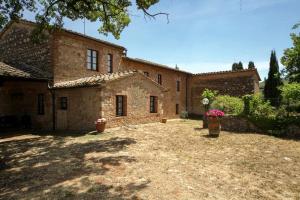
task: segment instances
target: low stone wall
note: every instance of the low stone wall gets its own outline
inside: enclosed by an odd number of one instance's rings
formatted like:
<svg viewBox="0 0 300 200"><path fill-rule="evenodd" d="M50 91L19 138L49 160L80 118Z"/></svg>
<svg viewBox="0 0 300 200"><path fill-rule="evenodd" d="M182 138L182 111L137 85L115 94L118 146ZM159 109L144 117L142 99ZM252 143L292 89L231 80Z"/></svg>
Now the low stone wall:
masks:
<svg viewBox="0 0 300 200"><path fill-rule="evenodd" d="M257 127L257 126L247 119L240 116L224 116L222 119L221 123L222 127L222 130L227 131L245 133L250 132L255 133L259 133L270 134L286 136L291 137L300 137L300 127L296 125L292 124L285 128L286 129L278 130L274 130L264 131Z"/></svg>
<svg viewBox="0 0 300 200"><path fill-rule="evenodd" d="M241 132L251 132L262 133L265 132L261 130L257 127L251 122L247 119L239 116L240 117L234 116L224 116L221 123L222 125L222 130L226 131Z"/></svg>

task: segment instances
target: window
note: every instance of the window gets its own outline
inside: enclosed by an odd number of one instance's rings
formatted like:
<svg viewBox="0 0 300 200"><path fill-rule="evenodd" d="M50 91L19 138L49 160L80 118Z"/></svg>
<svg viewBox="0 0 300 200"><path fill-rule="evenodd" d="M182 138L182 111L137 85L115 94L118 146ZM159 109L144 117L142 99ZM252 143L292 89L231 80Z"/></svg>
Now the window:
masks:
<svg viewBox="0 0 300 200"><path fill-rule="evenodd" d="M88 49L87 52L87 69L97 71L98 69L98 52L96 50Z"/></svg>
<svg viewBox="0 0 300 200"><path fill-rule="evenodd" d="M146 72L145 70L144 75L148 77L149 77L149 72Z"/></svg>
<svg viewBox="0 0 300 200"><path fill-rule="evenodd" d="M157 79L158 82L161 86L162 84L162 78L161 74L158 74Z"/></svg>
<svg viewBox="0 0 300 200"><path fill-rule="evenodd" d="M179 114L179 104L176 104L176 115Z"/></svg>
<svg viewBox="0 0 300 200"><path fill-rule="evenodd" d="M127 108L126 96L121 95L117 95L116 98L116 116L126 116L126 106Z"/></svg>
<svg viewBox="0 0 300 200"><path fill-rule="evenodd" d="M68 106L68 101L67 97L61 97L60 100L60 108L63 110L67 110Z"/></svg>
<svg viewBox="0 0 300 200"><path fill-rule="evenodd" d="M108 54L107 57L107 67L108 73L113 73L113 55L112 54Z"/></svg>
<svg viewBox="0 0 300 200"><path fill-rule="evenodd" d="M40 115L44 115L44 94L38 94L38 114Z"/></svg>
<svg viewBox="0 0 300 200"><path fill-rule="evenodd" d="M180 91L180 81L177 80L176 83L176 90L179 91Z"/></svg>
<svg viewBox="0 0 300 200"><path fill-rule="evenodd" d="M159 99L155 96L150 96L150 113L157 113L157 99Z"/></svg>

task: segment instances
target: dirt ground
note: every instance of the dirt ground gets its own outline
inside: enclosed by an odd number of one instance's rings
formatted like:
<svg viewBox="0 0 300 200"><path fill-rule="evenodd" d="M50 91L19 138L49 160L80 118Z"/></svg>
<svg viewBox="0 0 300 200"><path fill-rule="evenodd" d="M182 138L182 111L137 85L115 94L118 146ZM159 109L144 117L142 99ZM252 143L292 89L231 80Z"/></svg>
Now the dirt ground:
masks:
<svg viewBox="0 0 300 200"><path fill-rule="evenodd" d="M22 133L18 135L6 137L0 135L0 143L1 155L5 155L7 166L0 171L0 199L169 199L181 199L185 200L198 199L300 199L300 141L283 139L265 135L222 132L219 138L207 138L208 131L202 128L201 121L189 120L173 120L165 124L157 123L109 129L103 134L88 133L77 135L69 133L56 133L56 135L36 133Z"/></svg>

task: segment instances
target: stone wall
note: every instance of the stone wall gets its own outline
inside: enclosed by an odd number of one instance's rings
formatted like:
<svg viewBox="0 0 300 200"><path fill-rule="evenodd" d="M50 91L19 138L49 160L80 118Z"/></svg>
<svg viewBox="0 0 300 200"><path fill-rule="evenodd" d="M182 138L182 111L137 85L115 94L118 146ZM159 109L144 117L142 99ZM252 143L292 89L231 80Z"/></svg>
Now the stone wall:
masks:
<svg viewBox="0 0 300 200"><path fill-rule="evenodd" d="M101 89L97 87L86 87L84 88L79 88L61 89L55 90L56 102L56 129L61 130L94 130L95 126L94 125L94 121L100 116L101 108ZM60 100L61 97L67 97L68 101L68 105L67 110L61 109Z"/></svg>
<svg viewBox="0 0 300 200"><path fill-rule="evenodd" d="M161 121L160 120L165 114L165 106L164 99L166 92L163 91L157 86L149 80L148 80L142 75L138 75L133 78L129 78L109 83L103 90L102 111L100 115L108 120L107 126L112 127L121 126L131 124L136 124ZM118 117L116 115L116 95L125 95L127 98L127 115ZM157 113L150 113L150 96L158 96L158 106Z"/></svg>
<svg viewBox="0 0 300 200"><path fill-rule="evenodd" d="M116 80L108 83L104 86L79 88L59 89L55 90L56 100L56 128L59 130L94 130L95 128L94 122L99 118L103 117L107 119L107 127L112 127L143 123L154 122L160 121L160 120L164 115L164 97L165 93L164 91L142 75L136 75L134 78L130 77L119 80ZM116 95L126 95L127 99L127 116L116 117ZM158 96L158 113L150 113L150 96ZM60 97L68 97L68 106L67 110L60 109Z"/></svg>
<svg viewBox="0 0 300 200"><path fill-rule="evenodd" d="M149 74L149 78L153 79L153 80L157 81L157 75L160 74L162 75L162 86L168 89L169 91L165 98L166 103L165 106L165 113L164 113L167 118L177 118L182 111L186 111L186 86L188 74L185 73L172 70L166 69L152 65L140 62L132 61L134 60L123 59L122 65L123 65L125 69L131 69L140 70L144 72L148 72ZM180 90L179 93L176 89L176 81L179 80L180 82ZM176 104L179 104L179 113L177 116L176 113Z"/></svg>
<svg viewBox="0 0 300 200"><path fill-rule="evenodd" d="M251 122L247 119L242 117L232 116L224 116L221 120L222 130L226 131L237 132L241 132L241 133L245 132L260 133L265 133L257 127Z"/></svg>
<svg viewBox="0 0 300 200"><path fill-rule="evenodd" d="M52 56L52 52L51 45L52 37L50 36L44 41L38 44L32 42L31 33L33 29L32 25L21 23L13 23L7 30L2 33L0 40L0 60L1 60L9 64L13 64L17 66L21 64L26 64L40 69L48 74L52 77L52 62L51 64Z"/></svg>
<svg viewBox="0 0 300 200"><path fill-rule="evenodd" d="M20 122L22 116L25 114L30 116L32 123L32 127L36 129L52 129L53 124L52 123L52 97L50 92L47 86L47 82L25 81L4 81L0 89L0 117L9 115L16 116ZM38 105L37 101L38 98L38 94L44 94L44 106L45 112L42 116L38 114Z"/></svg>
<svg viewBox="0 0 300 200"><path fill-rule="evenodd" d="M239 72L222 74L202 75L198 76L196 75L192 76L189 80L190 90L188 91L191 98L189 98L189 112L196 115L203 114L204 110L202 103L201 104L202 99L201 95L205 88L206 89L217 90L221 95L225 95L236 96L240 97L247 94L253 94L259 92L258 85L259 81L253 72L255 71L246 71L246 72L237 73Z"/></svg>
<svg viewBox="0 0 300 200"><path fill-rule="evenodd" d="M100 74L104 74L108 73L107 66L107 54L113 54L113 72L119 71L123 70L120 64L123 51L122 49L111 46L94 41L93 40L74 35L65 32L55 33L54 46L54 82L66 81L95 75ZM87 69L87 50L89 49L98 50L98 71L94 71Z"/></svg>

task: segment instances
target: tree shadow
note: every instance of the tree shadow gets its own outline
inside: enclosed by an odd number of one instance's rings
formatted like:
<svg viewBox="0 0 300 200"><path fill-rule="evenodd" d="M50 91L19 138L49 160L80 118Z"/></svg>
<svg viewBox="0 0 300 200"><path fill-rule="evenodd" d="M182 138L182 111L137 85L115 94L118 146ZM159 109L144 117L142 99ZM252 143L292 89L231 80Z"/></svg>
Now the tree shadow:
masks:
<svg viewBox="0 0 300 200"><path fill-rule="evenodd" d="M0 199L36 198L53 199L100 199L96 196L106 199L122 199L135 198L134 193L146 187L148 183L131 183L126 186L120 186L116 187L105 183L96 184L87 178L93 176L103 176L110 170L128 163L137 162L133 156L115 155L115 153L125 149L130 145L137 143L133 138L127 138L115 137L105 140L96 140L80 143L70 143L66 142L64 137L58 136L52 137L40 137L28 138L21 140L5 141L0 143L0 148L6 160L7 168L0 171ZM78 187L67 185L61 185L63 182L73 182L82 186ZM88 191L78 192L78 190L86 187Z"/></svg>

